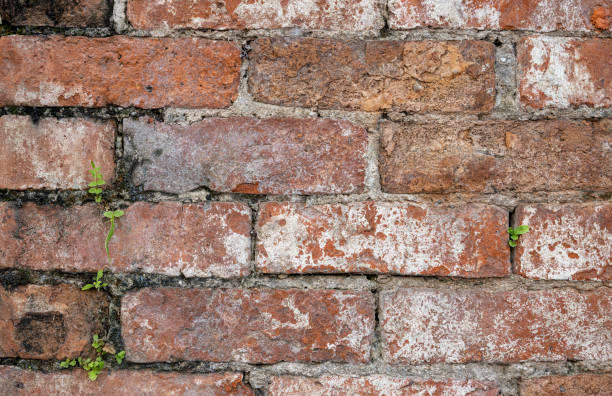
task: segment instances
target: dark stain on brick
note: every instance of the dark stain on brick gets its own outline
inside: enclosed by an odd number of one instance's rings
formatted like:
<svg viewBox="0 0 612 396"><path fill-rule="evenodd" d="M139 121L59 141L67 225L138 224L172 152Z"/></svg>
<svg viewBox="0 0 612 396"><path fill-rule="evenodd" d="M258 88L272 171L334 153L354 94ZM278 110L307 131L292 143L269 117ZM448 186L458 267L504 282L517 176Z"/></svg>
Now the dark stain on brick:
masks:
<svg viewBox="0 0 612 396"><path fill-rule="evenodd" d="M16 326L17 336L23 347L27 352L40 354L47 353L55 353L64 344L66 337L66 330L64 322L64 316L60 312L52 311L53 312L35 313L28 313L22 317Z"/></svg>

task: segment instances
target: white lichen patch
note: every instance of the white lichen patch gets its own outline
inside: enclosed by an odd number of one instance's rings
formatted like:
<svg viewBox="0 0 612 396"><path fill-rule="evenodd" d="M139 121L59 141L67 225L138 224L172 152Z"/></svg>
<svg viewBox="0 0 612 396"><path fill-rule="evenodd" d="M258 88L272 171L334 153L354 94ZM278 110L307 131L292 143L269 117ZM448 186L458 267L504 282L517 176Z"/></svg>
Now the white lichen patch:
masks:
<svg viewBox="0 0 612 396"><path fill-rule="evenodd" d="M611 204L600 204L598 205L533 205L521 206L517 211L516 223L530 225L530 232L521 236L516 258L517 269L520 274L529 278L540 279L569 280L581 273L590 272L588 279L601 280L609 279L612 263L612 231L609 227L612 216Z"/></svg>
<svg viewBox="0 0 612 396"><path fill-rule="evenodd" d="M389 0L390 26L395 29L408 29L431 26L438 27L459 28L498 29L500 14L499 8L495 1L478 2L477 4L463 0L425 0L408 2L404 0Z"/></svg>

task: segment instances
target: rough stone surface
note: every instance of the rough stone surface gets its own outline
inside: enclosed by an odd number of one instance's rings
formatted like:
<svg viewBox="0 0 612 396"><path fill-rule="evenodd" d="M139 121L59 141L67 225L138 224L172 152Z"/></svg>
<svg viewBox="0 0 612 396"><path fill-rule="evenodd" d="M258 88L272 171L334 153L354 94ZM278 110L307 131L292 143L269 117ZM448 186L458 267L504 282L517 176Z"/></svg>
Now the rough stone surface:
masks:
<svg viewBox="0 0 612 396"><path fill-rule="evenodd" d="M7 203L0 206L0 218L8 218L8 223L2 227L9 244L1 258L0 267L9 268L17 267L41 270L59 269L74 272L95 271L104 267L114 272L141 272L190 277L208 277L213 276L225 278L243 276L250 272L250 210L245 204L235 203L182 204L178 202L167 202L156 204L137 202L124 209L125 215L118 220L115 232L109 245L112 263L108 264L104 246L104 239L110 223L102 216L102 209L95 205L74 206L66 209L51 205L41 206L29 203L18 209Z"/></svg>
<svg viewBox="0 0 612 396"><path fill-rule="evenodd" d="M94 383L89 380L85 371L77 370L60 372L44 373L21 369L16 367L0 366L0 393L4 395L22 395L26 396L53 395L113 395L122 396L145 395L196 395L219 396L229 395L238 396L250 396L255 393L242 382L242 373L233 373L192 374L161 372L155 372L148 370L123 370L103 371Z"/></svg>
<svg viewBox="0 0 612 396"><path fill-rule="evenodd" d="M352 31L363 31L381 29L384 24L381 11L382 2L377 0L335 0L331 1L303 0L274 1L260 0L244 0L219 2L210 0L203 0L195 2L191 0L172 0L161 2L155 2L148 0L128 0L127 13L130 22L136 29L174 29L185 28L208 29L271 29L295 27L309 29Z"/></svg>
<svg viewBox="0 0 612 396"><path fill-rule="evenodd" d="M34 359L60 359L92 352L90 345L93 334L103 334L103 319L108 313L108 300L105 294L82 292L79 287L63 284L51 286L28 285L11 290L0 288L0 357L16 357Z"/></svg>
<svg viewBox="0 0 612 396"><path fill-rule="evenodd" d="M472 192L495 193L501 191L531 192L538 191L587 190L600 190L609 191L612 187L612 163L608 160L612 154L612 119L606 119L595 122L563 120L527 121L462 121L418 123L402 123L385 122L381 124L380 159L381 184L384 191L395 193L413 193Z"/></svg>
<svg viewBox="0 0 612 396"><path fill-rule="evenodd" d="M432 275L474 277L504 276L510 273L509 249L506 245L508 213L497 207L482 205L469 205L457 208L447 208L396 203L366 202L310 206L300 203L271 203L260 204L260 212L256 227L257 237L257 256L256 263L258 270L268 273L389 273L405 275Z"/></svg>
<svg viewBox="0 0 612 396"><path fill-rule="evenodd" d="M604 396L609 395L612 390L612 374L580 374L582 375L562 376L554 376L535 378L521 381L519 390L521 396L561 395L590 396Z"/></svg>
<svg viewBox="0 0 612 396"><path fill-rule="evenodd" d="M527 30L544 32L553 31L591 31L599 29L606 30L610 28L612 2L608 0L481 0L474 1L457 0L389 0L389 25L391 29L408 29L424 27L461 29L506 30Z"/></svg>
<svg viewBox="0 0 612 396"><path fill-rule="evenodd" d="M525 224L530 226L530 232L521 236L515 252L515 271L520 275L536 279L554 279L563 280L567 279L584 280L612 280L612 203L602 203L600 204L576 204L554 205L537 204L519 205L515 212L515 225Z"/></svg>
<svg viewBox="0 0 612 396"><path fill-rule="evenodd" d="M128 360L135 362L172 361L181 360L222 361L235 361L257 363L273 363L283 361L312 361L367 362L370 356L370 348L374 327L374 301L370 292L329 290L265 289L168 289L145 289L127 294L122 300L121 318L123 338Z"/></svg>
<svg viewBox="0 0 612 396"><path fill-rule="evenodd" d="M304 395L315 396L349 395L362 396L413 396L428 395L451 396L498 396L498 390L494 385L472 380L455 380L449 379L444 381L393 377L382 375L373 375L358 378L335 376L328 376L313 378L290 376L276 376L272 378L269 390L270 396L300 396Z"/></svg>
<svg viewBox="0 0 612 396"><path fill-rule="evenodd" d="M609 65L612 61L612 39L586 39L535 36L522 39L518 45L517 61L519 65L519 88L521 101L524 106L537 109L549 107L556 108L566 108L583 105L599 108L612 106L612 69Z"/></svg>
<svg viewBox="0 0 612 396"><path fill-rule="evenodd" d="M395 364L498 362L579 360L605 361L612 358L612 292L607 288L601 288L591 292L581 292L568 288L556 288L552 290L492 292L483 290L397 289L382 292L380 298L380 316L383 356L385 361Z"/></svg>
<svg viewBox="0 0 612 396"><path fill-rule="evenodd" d="M107 25L111 8L109 0L40 0L36 1L26 0L0 0L0 17L3 21L15 26L42 26L65 27L102 27Z"/></svg>
<svg viewBox="0 0 612 396"><path fill-rule="evenodd" d="M66 119L44 118L35 122L28 116L19 116L7 115L0 118L0 189L13 189L17 190L36 189L85 189L91 179L89 171L91 159L98 165L107 184L111 183L114 176L114 153L115 125L113 121L99 122L93 120L72 118Z"/></svg>
<svg viewBox="0 0 612 396"><path fill-rule="evenodd" d="M166 191L176 193L189 191L202 186L215 191L263 194L359 193L364 189L367 135L365 130L348 122L323 119L260 119L241 117L236 118L211 118L185 126L162 124L144 118L137 120L125 119L123 131L126 137L126 157L133 171L133 183L146 190Z"/></svg>
<svg viewBox="0 0 612 396"><path fill-rule="evenodd" d="M307 38L298 39L282 38L260 38L252 44L249 88L255 99L266 103L327 109L347 109L368 111L393 110L423 112L452 112L485 113L492 109L494 102L494 47L492 43L477 41L454 41L440 42L428 41L410 42L388 41L347 41Z"/></svg>
<svg viewBox="0 0 612 396"><path fill-rule="evenodd" d="M118 36L102 38L49 36L0 36L0 105L101 107L109 105L132 106L143 108L177 107L196 108L206 107L217 108L229 106L237 96L241 63L239 47L233 43L195 38L141 38Z"/></svg>

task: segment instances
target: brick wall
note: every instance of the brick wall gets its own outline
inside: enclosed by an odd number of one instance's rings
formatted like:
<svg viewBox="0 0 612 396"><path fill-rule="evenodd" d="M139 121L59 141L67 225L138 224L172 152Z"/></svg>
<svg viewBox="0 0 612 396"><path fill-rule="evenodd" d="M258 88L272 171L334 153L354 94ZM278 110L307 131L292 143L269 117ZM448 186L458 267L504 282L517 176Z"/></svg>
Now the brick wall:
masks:
<svg viewBox="0 0 612 396"><path fill-rule="evenodd" d="M420 395L608 395L612 385L612 6L611 0L356 0L334 1L50 0L46 1L0 0L0 394ZM127 355L122 366L111 362L94 383L82 369L60 369L62 359L91 356L93 333ZM101 205L87 193L90 159L100 166L106 182ZM114 261L108 263L103 243L109 224L103 208L124 209L109 247ZM101 267L109 286L101 291L79 291ZM530 225L513 250L508 246L508 225Z"/></svg>

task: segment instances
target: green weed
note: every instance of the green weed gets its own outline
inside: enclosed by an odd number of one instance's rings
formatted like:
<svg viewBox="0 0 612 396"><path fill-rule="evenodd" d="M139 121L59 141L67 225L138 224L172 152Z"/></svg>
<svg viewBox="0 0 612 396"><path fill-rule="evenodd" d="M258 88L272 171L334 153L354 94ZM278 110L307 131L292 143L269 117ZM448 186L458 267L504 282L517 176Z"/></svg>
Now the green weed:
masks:
<svg viewBox="0 0 612 396"><path fill-rule="evenodd" d="M521 225L519 226L514 228L509 226L508 230L509 236L509 240L508 242L510 247L516 247L520 235L527 233L530 229L531 228L527 225Z"/></svg>

